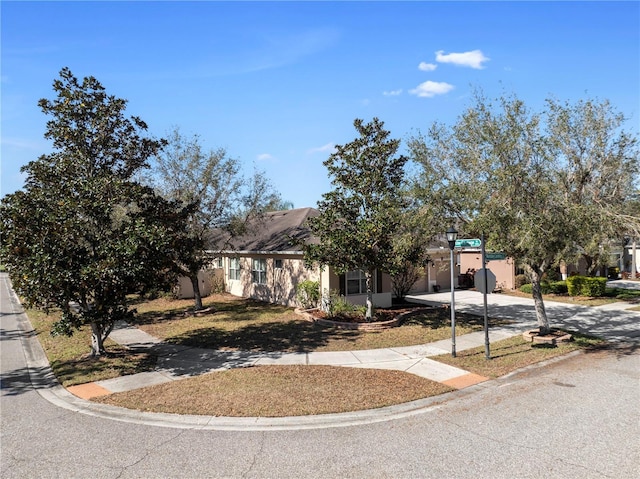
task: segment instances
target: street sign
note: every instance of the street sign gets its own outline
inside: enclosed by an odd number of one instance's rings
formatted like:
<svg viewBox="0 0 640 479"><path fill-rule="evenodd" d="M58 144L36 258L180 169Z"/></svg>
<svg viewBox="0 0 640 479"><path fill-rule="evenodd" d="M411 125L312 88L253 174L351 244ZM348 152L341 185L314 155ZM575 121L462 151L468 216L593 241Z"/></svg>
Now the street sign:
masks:
<svg viewBox="0 0 640 479"><path fill-rule="evenodd" d="M506 254L504 253L497 252L494 252L490 253L486 253L485 256L487 261L496 260L502 260L506 259Z"/></svg>
<svg viewBox="0 0 640 479"><path fill-rule="evenodd" d="M482 243L480 239L459 239L455 241L455 247L458 248L466 248L464 247L472 248L476 248L480 247Z"/></svg>
<svg viewBox="0 0 640 479"><path fill-rule="evenodd" d="M484 294L488 294L492 293L496 286L496 278L495 274L488 269L486 271L486 281L487 287L485 291L485 268L480 268L482 269L477 270L474 276L474 280L475 288L480 292Z"/></svg>

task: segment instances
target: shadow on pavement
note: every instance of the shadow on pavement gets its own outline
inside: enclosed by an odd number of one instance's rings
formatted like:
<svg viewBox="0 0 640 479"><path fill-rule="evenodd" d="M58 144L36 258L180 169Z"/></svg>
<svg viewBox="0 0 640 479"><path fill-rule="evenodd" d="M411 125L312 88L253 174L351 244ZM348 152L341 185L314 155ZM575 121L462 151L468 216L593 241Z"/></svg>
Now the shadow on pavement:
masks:
<svg viewBox="0 0 640 479"><path fill-rule="evenodd" d="M1 395L6 396L15 396L26 393L33 390L42 389L50 389L58 385L57 380L49 367L42 367L34 368L22 367L0 375L0 387Z"/></svg>

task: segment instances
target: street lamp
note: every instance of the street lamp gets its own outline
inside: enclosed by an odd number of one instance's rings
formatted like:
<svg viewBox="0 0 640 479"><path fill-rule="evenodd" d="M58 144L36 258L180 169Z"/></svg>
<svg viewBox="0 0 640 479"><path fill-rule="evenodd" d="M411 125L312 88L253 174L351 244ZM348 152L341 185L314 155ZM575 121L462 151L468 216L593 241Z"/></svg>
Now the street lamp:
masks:
<svg viewBox="0 0 640 479"><path fill-rule="evenodd" d="M450 252L451 287L451 303L450 307L451 315L452 341L452 356L456 358L456 347L455 324L455 315L454 270L454 250L458 232L457 232L452 225L446 232L446 237L449 244Z"/></svg>

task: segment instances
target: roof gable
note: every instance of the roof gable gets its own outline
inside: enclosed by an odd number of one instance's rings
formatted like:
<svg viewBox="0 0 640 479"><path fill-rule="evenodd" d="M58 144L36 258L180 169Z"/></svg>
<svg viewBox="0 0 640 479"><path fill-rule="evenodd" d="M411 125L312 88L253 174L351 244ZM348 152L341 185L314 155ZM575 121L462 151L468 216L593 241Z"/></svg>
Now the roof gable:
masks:
<svg viewBox="0 0 640 479"><path fill-rule="evenodd" d="M247 224L247 232L243 235L232 239L229 234L222 230L213 230L210 235L207 248L211 250L221 250L240 252L271 252L275 253L292 252L302 252L302 247L296 242L313 242L314 238L309 229L305 224L307 218L317 216L319 212L313 208L300 208L296 209L270 212Z"/></svg>

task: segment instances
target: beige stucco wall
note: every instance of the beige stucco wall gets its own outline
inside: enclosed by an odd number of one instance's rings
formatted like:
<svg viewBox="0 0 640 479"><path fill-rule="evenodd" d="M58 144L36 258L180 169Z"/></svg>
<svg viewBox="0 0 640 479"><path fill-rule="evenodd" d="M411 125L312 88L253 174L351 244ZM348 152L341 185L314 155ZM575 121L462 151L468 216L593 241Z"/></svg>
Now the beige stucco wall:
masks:
<svg viewBox="0 0 640 479"><path fill-rule="evenodd" d="M213 278L221 274L221 270L206 269L199 272L198 277L201 297L204 297L210 295L212 291L213 282ZM193 287L190 279L186 277L178 277L178 283L175 289L176 298L194 298Z"/></svg>
<svg viewBox="0 0 640 479"><path fill-rule="evenodd" d="M392 306L392 289L390 276L386 274L382 274L382 293L374 293L373 298L374 307L385 308ZM327 295L330 291L340 291L340 281L338 275L328 268L324 268L321 274L321 291L323 295ZM355 295L345 295L345 299L349 302L356 305L365 305L367 297L366 294L359 294Z"/></svg>
<svg viewBox="0 0 640 479"><path fill-rule="evenodd" d="M515 268L513 260L509 257L504 260L493 260L488 262L487 267L496 277L496 289L506 289L511 290L515 288ZM460 251L460 272L465 273L469 270L477 270L482 268L481 251Z"/></svg>
<svg viewBox="0 0 640 479"><path fill-rule="evenodd" d="M417 281L411 289L410 293L428 293L435 292L435 286L438 286L441 291L450 290L451 285L450 276L450 249L442 249L429 252L431 259L425 269L425 275ZM457 277L459 273L459 269L457 255L454 255L454 283L457 287Z"/></svg>
<svg viewBox="0 0 640 479"><path fill-rule="evenodd" d="M279 255L275 256L259 255L240 256L240 280L229 280L229 258L224 258L223 264L226 290L233 295L252 298L271 303L297 307L296 294L296 288L299 283L306 280L318 281L320 277L318 270L305 268L302 257L293 255ZM252 282L252 262L254 258L266 258L267 274L266 284L257 284ZM275 259L282 259L282 268L275 268Z"/></svg>

